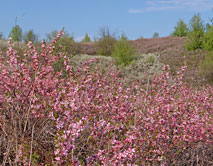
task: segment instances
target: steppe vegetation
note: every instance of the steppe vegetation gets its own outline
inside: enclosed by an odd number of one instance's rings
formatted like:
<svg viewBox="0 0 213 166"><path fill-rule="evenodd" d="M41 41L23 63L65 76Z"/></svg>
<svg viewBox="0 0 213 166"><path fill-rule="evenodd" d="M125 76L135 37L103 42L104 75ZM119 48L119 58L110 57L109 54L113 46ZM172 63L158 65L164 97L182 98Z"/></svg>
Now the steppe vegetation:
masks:
<svg viewBox="0 0 213 166"><path fill-rule="evenodd" d="M177 24L171 37L160 38L158 33L154 34L152 39L140 39L131 41L123 34L119 38L106 27L101 28L97 40L92 43L87 33L81 42L76 43L73 36L65 31L53 31L47 34L46 41L38 42L38 36L31 30L24 33L24 41L27 45L21 42L22 38L22 31L19 26L15 26L11 31L8 43L1 39L0 46L0 165L43 165L47 166L54 165L107 165L130 165L134 166L145 165L163 166L178 165L196 165L209 166L213 164L213 126L212 122L213 104L213 27L209 22L205 27L199 14L195 14L188 25L181 19Z"/></svg>

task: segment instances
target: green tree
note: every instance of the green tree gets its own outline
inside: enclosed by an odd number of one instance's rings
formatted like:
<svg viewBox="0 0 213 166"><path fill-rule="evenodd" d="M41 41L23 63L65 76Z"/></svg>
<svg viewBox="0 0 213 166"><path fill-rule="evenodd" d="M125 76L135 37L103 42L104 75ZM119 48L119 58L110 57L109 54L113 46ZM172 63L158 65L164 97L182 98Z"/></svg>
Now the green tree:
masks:
<svg viewBox="0 0 213 166"><path fill-rule="evenodd" d="M90 42L91 40L88 34L86 32L84 39L83 38L82 42Z"/></svg>
<svg viewBox="0 0 213 166"><path fill-rule="evenodd" d="M3 37L2 31L0 34L0 39L4 38Z"/></svg>
<svg viewBox="0 0 213 166"><path fill-rule="evenodd" d="M159 34L160 33L156 32L153 34L153 38L159 38Z"/></svg>
<svg viewBox="0 0 213 166"><path fill-rule="evenodd" d="M213 51L213 26L210 27L210 28L206 33L203 38L203 47L204 49L209 51Z"/></svg>
<svg viewBox="0 0 213 166"><path fill-rule="evenodd" d="M53 39L57 37L58 31L57 30L53 30L53 31L47 34L46 35L47 42L51 42Z"/></svg>
<svg viewBox="0 0 213 166"><path fill-rule="evenodd" d="M207 23L206 26L206 32L210 31L213 26L211 24Z"/></svg>
<svg viewBox="0 0 213 166"><path fill-rule="evenodd" d="M182 20L180 19L177 24L174 28L174 30L171 35L174 36L182 37L187 35L187 34L189 30L186 23Z"/></svg>
<svg viewBox="0 0 213 166"><path fill-rule="evenodd" d="M109 56L111 55L114 47L115 42L116 44L116 39L115 34L112 34L109 29L108 27L103 27L99 29L99 37L97 42L96 43L98 50L98 54L102 55Z"/></svg>
<svg viewBox="0 0 213 166"><path fill-rule="evenodd" d="M199 48L203 48L202 47L203 38L205 31L204 25L199 13L197 14L195 14L190 21L189 32L187 35L187 40L188 38L186 46L187 50L194 50Z"/></svg>
<svg viewBox="0 0 213 166"><path fill-rule="evenodd" d="M125 66L129 65L134 59L134 56L136 52L135 49L131 43L125 38L121 38L120 40L116 42L111 56L115 59L116 64L119 65L123 64Z"/></svg>
<svg viewBox="0 0 213 166"><path fill-rule="evenodd" d="M71 35L66 31L64 31L64 35L60 37L59 41L56 44L56 50L61 50L58 48L62 48L64 53L71 55L75 55L80 53L81 52L81 48L79 44L75 43L73 35ZM47 42L51 42L53 39L57 37L58 32L59 31L55 30L51 32L47 34L46 33L46 38Z"/></svg>
<svg viewBox="0 0 213 166"><path fill-rule="evenodd" d="M128 39L125 33L122 33L120 39L121 40L128 40Z"/></svg>
<svg viewBox="0 0 213 166"><path fill-rule="evenodd" d="M27 43L30 41L34 44L38 42L38 35L35 34L32 29L30 30L29 31L24 33L23 38L24 42Z"/></svg>
<svg viewBox="0 0 213 166"><path fill-rule="evenodd" d="M22 30L20 26L18 25L17 25L13 27L9 35L9 37L11 37L13 41L22 41Z"/></svg>
<svg viewBox="0 0 213 166"><path fill-rule="evenodd" d="M53 30L53 31L47 34L46 33L46 38L47 42L51 42L54 38L57 38L57 35L59 31L55 30ZM60 40L65 39L67 39L74 40L74 39L73 35L71 35L66 31L64 29L64 34L63 35L60 39Z"/></svg>
<svg viewBox="0 0 213 166"><path fill-rule="evenodd" d="M206 78L209 82L209 83L213 84L213 53L211 50L205 57L205 58L200 64L201 69L201 73L200 74Z"/></svg>

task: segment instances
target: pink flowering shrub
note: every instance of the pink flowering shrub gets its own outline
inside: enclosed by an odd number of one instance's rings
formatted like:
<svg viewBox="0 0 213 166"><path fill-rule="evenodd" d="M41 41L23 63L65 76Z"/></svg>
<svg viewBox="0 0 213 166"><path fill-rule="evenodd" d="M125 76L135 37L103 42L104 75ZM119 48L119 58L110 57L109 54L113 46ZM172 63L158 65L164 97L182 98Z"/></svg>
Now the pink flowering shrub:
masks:
<svg viewBox="0 0 213 166"><path fill-rule="evenodd" d="M25 52L25 60L19 61L16 51L12 47L8 48L7 57L1 58L0 65L0 129L2 134L7 141L7 146L2 148L6 155L2 160L2 163L11 162L26 165L31 163L39 165L45 164L56 165L150 165L167 165L167 159L174 156L186 147L193 146L197 143L213 143L212 139L213 127L212 123L213 97L213 88L209 86L199 90L193 89L184 85L182 81L183 73L186 67L184 67L178 73L176 78L172 78L168 72L168 66L164 66L164 72L160 75L156 75L148 83L136 82L125 88L119 77L119 73L112 69L104 73L97 69L93 72L90 68L90 63L96 63L96 59L88 61L76 72L73 71L68 58L62 53L55 51L54 46L58 39L54 39L52 44L47 45L41 44L42 51L39 55L31 43L28 44L29 49ZM63 67L56 71L53 69L54 64L63 59ZM46 155L41 153L40 144L45 145L46 150ZM64 33L61 31L57 38L58 38ZM54 153L50 150L54 148Z"/></svg>

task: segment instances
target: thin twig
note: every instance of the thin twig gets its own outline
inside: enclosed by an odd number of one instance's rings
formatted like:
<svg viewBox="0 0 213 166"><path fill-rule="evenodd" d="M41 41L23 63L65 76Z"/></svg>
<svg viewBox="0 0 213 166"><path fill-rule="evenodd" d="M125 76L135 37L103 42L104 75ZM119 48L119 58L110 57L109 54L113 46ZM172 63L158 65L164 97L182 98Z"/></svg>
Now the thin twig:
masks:
<svg viewBox="0 0 213 166"><path fill-rule="evenodd" d="M149 84L149 76L148 79L146 90L146 94L148 94Z"/></svg>
<svg viewBox="0 0 213 166"><path fill-rule="evenodd" d="M27 125L29 118L30 109L31 105L31 100L30 103L27 114L27 118L25 122L24 131L25 133ZM24 135L24 133L22 134ZM24 137L25 136L23 136L23 137Z"/></svg>
<svg viewBox="0 0 213 166"><path fill-rule="evenodd" d="M31 143L30 155L29 166L31 165L32 155L33 144L34 130L34 126L33 124L32 130Z"/></svg>
<svg viewBox="0 0 213 166"><path fill-rule="evenodd" d="M17 122L15 122L15 135L16 139L15 137L16 141L16 157L18 154L18 139L17 126ZM15 166L17 166L17 160L15 160Z"/></svg>
<svg viewBox="0 0 213 166"><path fill-rule="evenodd" d="M3 159L3 163L2 166L5 166L7 159L8 158L11 146L11 140L10 140L7 147L7 151Z"/></svg>

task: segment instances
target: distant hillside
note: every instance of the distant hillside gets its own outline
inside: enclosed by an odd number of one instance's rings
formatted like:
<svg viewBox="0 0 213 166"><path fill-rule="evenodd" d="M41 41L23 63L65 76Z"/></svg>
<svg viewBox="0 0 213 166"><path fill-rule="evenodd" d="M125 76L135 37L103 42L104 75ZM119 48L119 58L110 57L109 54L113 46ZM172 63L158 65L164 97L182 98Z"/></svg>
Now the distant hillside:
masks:
<svg viewBox="0 0 213 166"><path fill-rule="evenodd" d="M195 86L200 85L206 84L206 80L200 75L200 69L199 65L200 63L204 58L207 53L208 52L206 52L202 50L191 51L187 51L184 47L186 40L186 38L182 37L172 37L168 37L156 38L131 40L131 41L135 47L137 52L137 54L142 55L141 54L145 55L146 54L154 54L159 56L159 59L160 63L166 64L170 65L172 73L178 70L183 66L187 64L188 68L185 74L185 80L190 83L194 84ZM85 55L83 54L92 55L98 55L98 53L96 45L92 42L87 42L89 43L76 43L76 48L79 49L80 47L79 54ZM0 47L4 55L5 51L6 52L8 45L6 40L0 40ZM22 54L24 47L25 49L26 45L22 43L16 43L15 46Z"/></svg>
<svg viewBox="0 0 213 166"><path fill-rule="evenodd" d="M170 37L155 38L145 39L140 39L134 40L132 41L136 47L138 53L163 53L167 52L171 50L182 50L186 40L184 37L172 37L168 36Z"/></svg>
<svg viewBox="0 0 213 166"><path fill-rule="evenodd" d="M201 50L191 51L187 51L184 46L187 39L184 37L174 37L170 36L168 37L144 39L131 40L136 49L138 54L147 54L152 53L160 55L160 60L163 64L167 64L171 66L171 71L174 72L180 69L182 65L183 66L187 64L188 68L185 74L185 80L190 83L192 83L196 86L198 85L205 84L206 80L200 75L200 69L199 64L204 58L204 56L208 53L205 51ZM95 43L91 42L89 43L81 43L82 53L85 54L93 55L97 55L97 49L94 44Z"/></svg>

